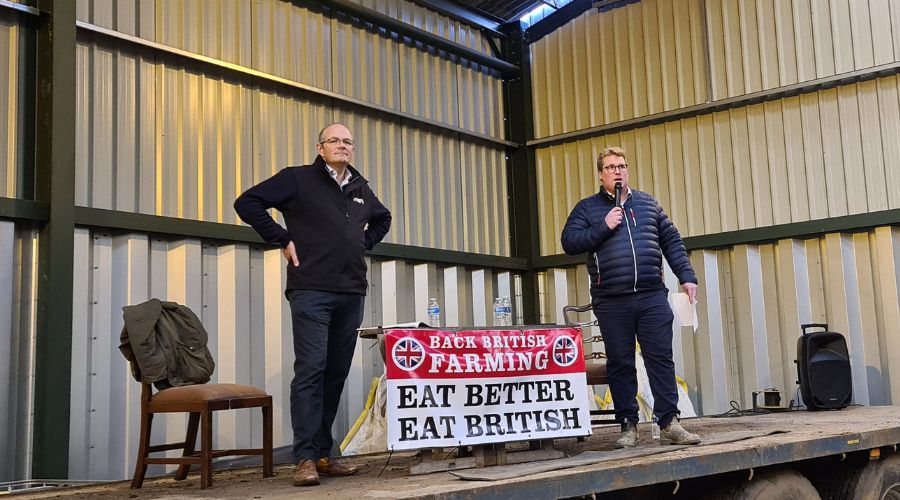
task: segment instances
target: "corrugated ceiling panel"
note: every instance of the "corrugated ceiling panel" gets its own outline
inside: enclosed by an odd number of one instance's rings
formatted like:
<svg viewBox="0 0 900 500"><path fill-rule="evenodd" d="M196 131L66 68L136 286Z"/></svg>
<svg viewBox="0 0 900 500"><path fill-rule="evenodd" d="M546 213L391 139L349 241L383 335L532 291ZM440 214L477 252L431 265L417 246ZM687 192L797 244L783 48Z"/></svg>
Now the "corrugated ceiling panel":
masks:
<svg viewBox="0 0 900 500"><path fill-rule="evenodd" d="M706 2L714 99L720 99L867 68L900 60L900 8L890 0L796 0L792 2L773 0L753 0L746 2L716 0Z"/></svg>
<svg viewBox="0 0 900 500"><path fill-rule="evenodd" d="M0 406L3 410L0 414L0 481L11 481L30 477L31 456L33 396L33 346L35 331L35 306L37 283L37 231L12 222L0 220L0 364L4 369L0 370Z"/></svg>
<svg viewBox="0 0 900 500"><path fill-rule="evenodd" d="M23 140L20 108L22 101L21 75L19 69L23 52L24 31L16 21L16 16L3 12L0 16L0 76L0 91L0 137L4 137L0 142L0 196L12 198L20 195L18 177L22 168L23 157L21 149Z"/></svg>
<svg viewBox="0 0 900 500"><path fill-rule="evenodd" d="M592 9L531 45L535 116L535 136L540 138L662 112L706 102L707 97L702 25L699 19L701 9L699 0L691 0L678 5L672 0L647 0L599 13Z"/></svg>
<svg viewBox="0 0 900 500"><path fill-rule="evenodd" d="M900 165L890 159L900 156L900 78L894 76L680 120L572 143L537 149L538 207L541 223L541 252L546 255L562 253L558 238L569 212L579 200L599 190L595 167L596 155L606 146L621 145L627 150L631 185L654 194L685 236L690 236L900 208Z"/></svg>
<svg viewBox="0 0 900 500"><path fill-rule="evenodd" d="M850 350L855 404L895 405L900 397L900 371L892 368L892 354L900 349L900 233L899 228L883 227L855 234L830 234L807 240L787 239L764 245L741 245L728 249L691 252L691 259L700 281L698 308L699 327L696 332L676 327L674 331L676 370L685 377L695 409L704 414L720 413L729 409L728 402L735 399L744 408L752 406L751 391L774 386L784 392L784 403L796 397L796 343L802 323L828 323L831 330L844 334ZM585 265L567 269L552 269L542 273L544 281L541 307L549 314L541 320L555 321L553 314L565 304L585 303L588 284ZM772 286L763 286L762 277Z"/></svg>

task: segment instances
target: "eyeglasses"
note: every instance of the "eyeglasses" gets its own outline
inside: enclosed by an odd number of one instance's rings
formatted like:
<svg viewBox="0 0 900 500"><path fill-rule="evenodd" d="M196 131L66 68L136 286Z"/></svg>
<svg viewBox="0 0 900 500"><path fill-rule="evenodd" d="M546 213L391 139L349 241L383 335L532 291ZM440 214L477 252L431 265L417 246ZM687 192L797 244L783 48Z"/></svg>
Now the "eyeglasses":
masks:
<svg viewBox="0 0 900 500"><path fill-rule="evenodd" d="M332 137L321 142L320 144L328 144L334 146L341 142L345 145L349 147L353 147L358 143L352 139L343 139L335 137Z"/></svg>
<svg viewBox="0 0 900 500"><path fill-rule="evenodd" d="M627 171L628 165L626 164L623 164L619 165L607 165L602 168L607 172L612 173L618 171Z"/></svg>

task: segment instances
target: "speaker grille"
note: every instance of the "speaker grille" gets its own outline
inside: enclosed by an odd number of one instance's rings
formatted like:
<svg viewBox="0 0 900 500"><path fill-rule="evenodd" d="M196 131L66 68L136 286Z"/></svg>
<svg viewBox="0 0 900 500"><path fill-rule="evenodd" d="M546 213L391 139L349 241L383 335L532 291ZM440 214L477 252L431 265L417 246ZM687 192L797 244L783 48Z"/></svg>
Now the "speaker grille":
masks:
<svg viewBox="0 0 900 500"><path fill-rule="evenodd" d="M830 332L817 332L802 336L798 341L798 372L803 398L809 409L839 409L848 405L852 398L852 386L849 355L844 337L840 333Z"/></svg>

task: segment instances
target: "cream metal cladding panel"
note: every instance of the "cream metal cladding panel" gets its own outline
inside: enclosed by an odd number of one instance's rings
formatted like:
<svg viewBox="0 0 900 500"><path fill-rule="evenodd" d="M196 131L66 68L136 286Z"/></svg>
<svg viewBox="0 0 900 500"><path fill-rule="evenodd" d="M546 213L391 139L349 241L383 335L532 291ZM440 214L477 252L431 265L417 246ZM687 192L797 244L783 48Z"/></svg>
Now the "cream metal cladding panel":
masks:
<svg viewBox="0 0 900 500"><path fill-rule="evenodd" d="M372 31L285 0L238 1L212 0L208 2L132 0L114 3L109 0L78 0L78 19L99 26L264 72L282 78L396 110L407 111L423 117L500 138L505 134L500 96L502 81L485 69L432 50L426 50L398 42L397 37L380 30ZM474 29L411 3L374 1L361 4L489 55L489 45L485 37Z"/></svg>
<svg viewBox="0 0 900 500"><path fill-rule="evenodd" d="M401 69L398 44L394 37L381 31L364 30L352 25L332 19L330 23L334 41L330 48L333 90L338 93L391 109L400 109L400 104L402 89L398 82ZM393 17L397 17L395 1L378 1L363 5Z"/></svg>
<svg viewBox="0 0 900 500"><path fill-rule="evenodd" d="M690 256L700 282L697 331L676 327L674 352L677 371L687 379L695 409L706 415L728 411L730 399L746 408L752 406L751 392L772 386L785 391L784 403L796 398L796 345L802 323L825 323L845 336L850 352L854 402L866 405L888 405L900 402L900 372L892 364L892 354L900 351L900 228L882 227L865 232L828 234L808 240L787 239L763 245L740 245L724 250L694 250ZM543 272L545 293L541 295L542 321L558 321L555 315L564 304L587 303L588 279L584 265L566 269L551 269ZM670 270L666 269L668 289L676 289Z"/></svg>
<svg viewBox="0 0 900 500"><path fill-rule="evenodd" d="M707 102L705 61L700 0L646 0L599 13L592 9L532 45L533 100L535 120L535 137L540 138L648 115Z"/></svg>
<svg viewBox="0 0 900 500"><path fill-rule="evenodd" d="M462 169L487 168L484 178L503 185L482 186L479 192L491 194L481 201L488 212L506 212L506 188L500 147L470 143L453 133L439 133L403 127L396 119L381 119L327 103L321 98L308 99L287 87L247 84L139 47L119 46L108 38L87 34L78 46L79 59L76 200L79 205L225 223L238 223L230 204L246 188L268 177L287 165L309 164L315 153L316 133L323 124L336 120L348 121L361 140L358 164L389 208L398 214L387 241L408 244L432 244L439 248L468 251L466 234L480 229L466 226L459 203L472 187L463 185ZM469 77L468 88L489 87L485 94L474 91L462 102L470 109L494 107L489 113L467 115L474 128L498 129L500 80L410 47L417 57L438 60L451 76ZM441 115L453 122L462 110L446 106L452 101L441 100ZM434 197L425 197L409 189L408 181L431 187ZM487 160L487 164L462 164L462 148L466 148L469 160ZM495 251L508 256L510 247L504 240ZM335 50L356 43L338 37ZM332 21L344 31L368 32ZM440 234L422 236L422 228L431 227ZM507 215L502 213L495 228L504 228ZM283 9L284 2L260 5ZM408 205L422 208L408 216ZM271 20L286 17L271 13ZM395 52L401 49L391 40ZM420 109L425 117L432 112ZM164 3L171 10L175 4Z"/></svg>
<svg viewBox="0 0 900 500"><path fill-rule="evenodd" d="M18 177L22 169L23 157L21 151L23 140L21 122L22 116L19 108L23 103L22 75L19 70L22 62L26 32L17 20L17 13L0 9L0 137L4 138L0 142L0 197L12 198L23 195L20 191Z"/></svg>
<svg viewBox="0 0 900 500"><path fill-rule="evenodd" d="M506 160L504 152L475 144L461 144L461 164L462 204L458 212L447 216L460 220L463 227L462 241L467 251L483 254L510 256L509 220Z"/></svg>
<svg viewBox="0 0 900 500"><path fill-rule="evenodd" d="M461 170L455 166L460 165L460 154L459 141L445 136L431 134L422 130L404 129L401 140L405 149L402 154L403 159L405 212L396 214L395 219L404 225L409 243L416 246L452 250L466 250L467 243L463 240L462 227L465 223L460 214L463 206Z"/></svg>
<svg viewBox="0 0 900 500"><path fill-rule="evenodd" d="M77 0L77 7L76 16L77 20L86 22L134 36L138 36L153 41L157 41L157 35L156 31L157 21L155 14L157 1L153 0L129 0L125 1L103 0Z"/></svg>
<svg viewBox="0 0 900 500"><path fill-rule="evenodd" d="M542 255L562 254L559 236L568 214L577 201L598 191L595 164L596 155L606 146L621 145L627 150L631 185L654 194L685 237L900 208L900 123L900 77L891 76L803 95L549 147L536 150Z"/></svg>
<svg viewBox="0 0 900 500"><path fill-rule="evenodd" d="M749 0L711 0L705 1L647 0L601 13L589 11L532 45L536 138L540 138L718 100L900 61L900 6L892 0ZM708 34L704 40L702 22L706 22ZM708 96L707 81L712 91Z"/></svg>
<svg viewBox="0 0 900 500"><path fill-rule="evenodd" d="M0 368L0 406L3 410L0 414L0 481L11 481L30 476L33 397L35 306L37 283L37 231L9 221L0 220Z"/></svg>
<svg viewBox="0 0 900 500"><path fill-rule="evenodd" d="M351 56L332 52L335 41L341 34L334 31L334 24L324 14L297 7L294 3L277 0L263 0L258 2L239 2L243 5L252 4L252 18L256 21L252 31L246 34L246 43L253 46L253 63L247 65L264 72L326 90L332 90L341 65L350 66L363 56L359 46Z"/></svg>
<svg viewBox="0 0 900 500"><path fill-rule="evenodd" d="M385 37L355 30L348 37L356 36L365 37L367 50L372 50L372 60L359 59L359 69L351 65L335 69L335 91L344 82L350 82L361 91L378 93L380 89L395 89L393 97L398 98L404 89L418 91L404 96L404 109L408 111L422 107L421 99L434 99L445 100L454 95L458 103L446 102L445 106L452 106L445 119L441 117L439 109L431 110L435 114L426 116L448 123L455 123L463 128L494 137L504 137L502 101L502 80L480 67L471 63L454 64L455 68L447 71L441 58L432 57L430 61L425 59L415 61L431 68L424 73L434 73L437 80L449 84L456 80L455 89L438 90L434 95L416 95L429 92L435 86L427 81L419 81L422 71L405 74L398 61L401 52L413 57L413 48L392 43ZM365 6L434 34L469 47L487 55L493 55L485 34L470 25L444 17L424 7L405 1L366 0L357 2ZM372 49L385 45L391 50L392 57L386 57L383 49ZM415 85L398 85L395 78L401 78ZM380 78L366 79L369 74L377 74ZM371 65L375 73L370 73L364 68ZM370 100L356 93L347 94ZM335 31L341 26L333 20ZM454 56L449 61L462 62ZM392 100L389 105L399 108Z"/></svg>
<svg viewBox="0 0 900 500"><path fill-rule="evenodd" d="M708 0L706 18L709 30L710 69L714 99L726 98L886 64L900 60L900 5L894 0L795 0L791 1L767 0L736 1L732 0Z"/></svg>
<svg viewBox="0 0 900 500"><path fill-rule="evenodd" d="M209 221L235 223L236 217L230 206L236 196L252 181L252 155L253 92L246 87L220 78L211 78L176 66L157 64L140 54L110 50L101 43L85 43L78 46L79 62L76 169L76 201L79 205Z"/></svg>
<svg viewBox="0 0 900 500"><path fill-rule="evenodd" d="M82 285L74 298L72 383L69 476L74 479L121 479L130 477L134 467L139 427L139 384L132 379L126 361L117 348L122 324L122 307L155 297L188 305L200 317L209 334L209 348L217 364L212 381L252 384L272 393L275 403L274 435L276 447L290 445L289 385L292 377L292 344L288 306L282 294L285 263L280 251L239 244L220 245L198 240L165 240L141 234L110 235L102 231L78 228L75 235L75 282ZM454 326L485 322L486 310L494 294L513 296L511 273L395 261L369 261L369 289L363 326L424 320L425 306L413 307L419 297L437 296L443 308L445 324ZM363 409L366 388L383 370L379 354L370 341L359 341L335 429L340 440ZM214 444L230 448L258 445L262 438L259 412L244 411L216 416ZM155 420L154 439L178 440L185 432L185 419L179 414ZM0 249L13 244L11 223L0 223ZM12 258L0 262L0 273L15 273ZM164 470L156 467L150 474L162 474ZM0 320L10 315L0 309ZM18 252L3 253L1 258Z"/></svg>

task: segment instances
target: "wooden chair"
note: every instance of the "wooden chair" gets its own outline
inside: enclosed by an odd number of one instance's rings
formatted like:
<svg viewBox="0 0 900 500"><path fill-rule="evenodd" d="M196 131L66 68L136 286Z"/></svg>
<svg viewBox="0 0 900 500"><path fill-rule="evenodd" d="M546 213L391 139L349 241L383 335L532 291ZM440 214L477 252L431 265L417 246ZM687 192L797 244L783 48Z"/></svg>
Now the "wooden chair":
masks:
<svg viewBox="0 0 900 500"><path fill-rule="evenodd" d="M585 361L593 360L596 362L586 362L585 366L587 384L591 386L608 384L606 356L603 352L596 351L585 355ZM577 320L577 314L592 311L592 306L588 304L579 306L568 305L563 308L563 314L567 326L583 328L583 343L602 342L602 335L595 335L588 338L584 337L585 329L597 325L596 318L582 323ZM615 423L615 419L607 416L615 414L614 410L606 410L598 409L590 412L592 425Z"/></svg>
<svg viewBox="0 0 900 500"><path fill-rule="evenodd" d="M212 484L212 457L243 455L261 455L264 477L273 477L272 426L272 397L261 390L251 386L235 384L204 384L174 387L154 393L151 383L142 383L140 441L135 472L131 485L133 489L141 488L148 464L179 464L175 479L182 480L186 478L191 465L198 464L201 470L201 488L205 489ZM263 419L263 448L224 450L212 450L212 411L258 407L262 409ZM156 413L190 413L184 442L150 445L152 422ZM182 457L150 458L150 453L176 449L183 449ZM199 427L200 433L200 452L194 450Z"/></svg>

